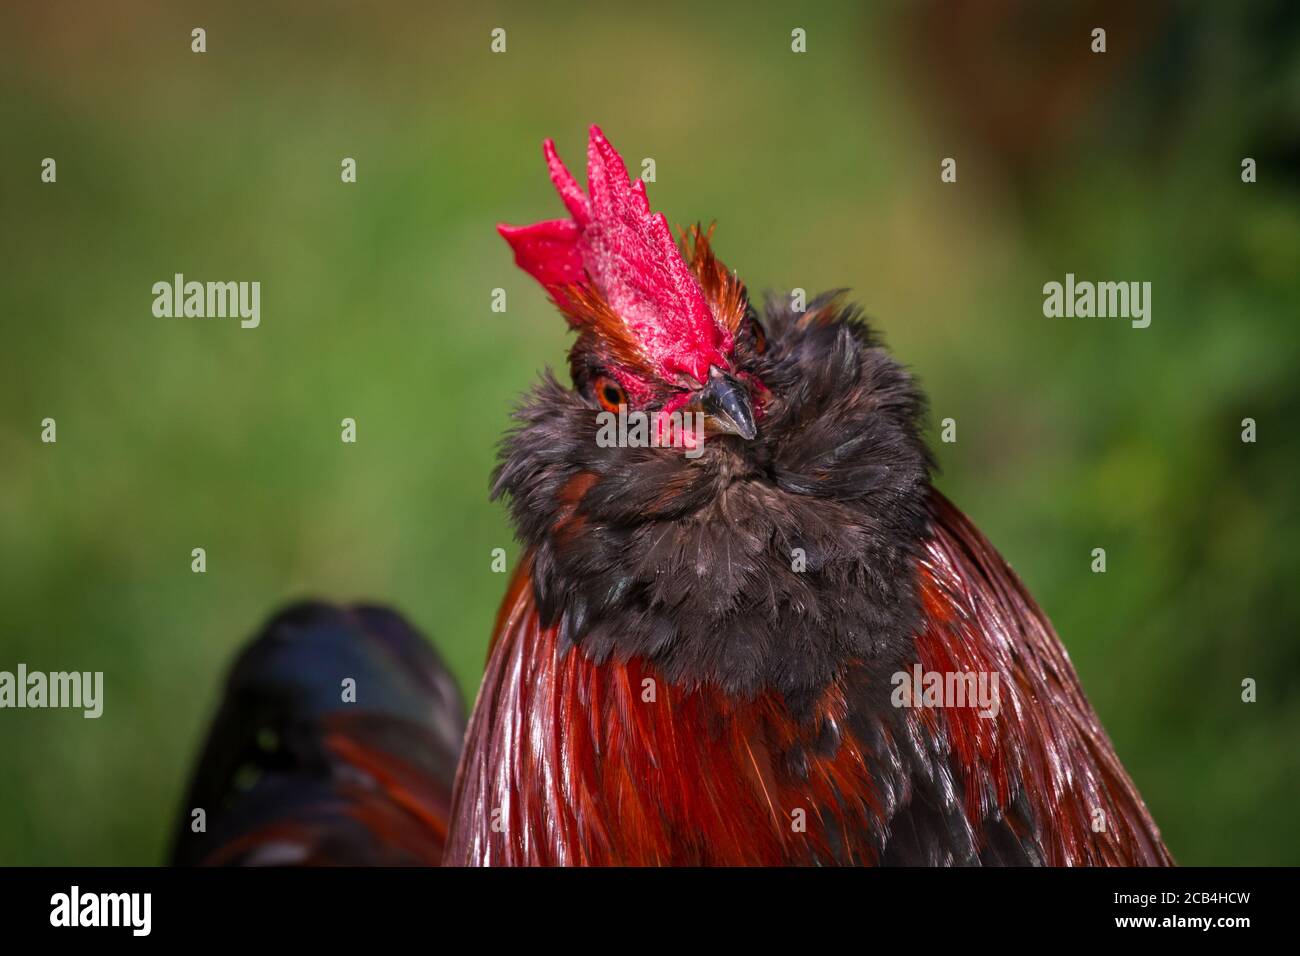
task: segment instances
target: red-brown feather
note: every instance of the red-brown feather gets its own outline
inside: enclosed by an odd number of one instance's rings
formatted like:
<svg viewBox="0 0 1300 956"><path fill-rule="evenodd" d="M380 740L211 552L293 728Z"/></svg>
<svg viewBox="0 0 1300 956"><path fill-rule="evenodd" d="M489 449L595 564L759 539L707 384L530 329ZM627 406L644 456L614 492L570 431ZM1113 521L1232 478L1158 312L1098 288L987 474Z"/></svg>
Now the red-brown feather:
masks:
<svg viewBox="0 0 1300 956"><path fill-rule="evenodd" d="M445 859L449 864L520 865L774 864L811 861L827 852L817 808L835 805L835 791L861 795L855 829L865 835L881 825L862 755L847 745L834 756L811 759L808 779L798 785L772 765L772 755L785 751L800 733L776 695L766 694L749 701L735 700L713 687L686 691L668 684L644 661L593 663L575 649L561 650L556 628L541 628L525 565L516 573L469 729L453 807L452 832ZM843 718L844 701L832 688L819 707ZM797 808L808 815L808 833L796 832L791 823ZM875 856L865 839L851 850L864 863ZM655 701L643 700L646 679L654 681Z"/></svg>
<svg viewBox="0 0 1300 956"><path fill-rule="evenodd" d="M972 826L1006 811L1012 780L1022 781L1038 822L1033 838L1040 842L1050 865L1168 865L1172 862L1157 829L1081 687L1061 641L1019 579L974 525L940 493L931 493L932 532L920 570L920 589L925 623L916 646L925 671L980 671L999 674L1001 701L996 719L982 719L972 707L932 710L957 755L967 801L966 812ZM984 778L995 784L996 806L982 803Z"/></svg>
<svg viewBox="0 0 1300 956"><path fill-rule="evenodd" d="M872 775L869 748L848 726L863 688L863 668L853 665L821 695L811 714L797 721L777 693L736 700L713 685L687 689L670 685L644 660L592 662L578 648L561 648L556 627L541 627L526 557L517 571L502 607L457 778L446 862L455 865L765 865L828 862L875 863L890 834L888 803ZM977 839L990 821L1003 821L1050 864L1169 864L1157 830L1081 690L1067 656L1045 618L1002 559L964 517L937 492L931 498L932 530L917 571L924 618L915 646L924 669L998 672L1003 702L997 719L981 719L974 708L908 711L902 725L909 734L942 735L950 744L953 774L964 789L966 816ZM830 720L843 731L837 746L828 754L816 745L815 730ZM1026 790L1032 815L1023 819L1011 805L1016 787ZM795 748L807 755L807 772L795 772L781 761ZM1106 829L1093 832L1095 808L1105 812ZM645 680L653 681L654 701L644 700ZM886 722L871 725L889 739ZM905 787L894 810L912 795ZM807 830L794 825L802 809Z"/></svg>

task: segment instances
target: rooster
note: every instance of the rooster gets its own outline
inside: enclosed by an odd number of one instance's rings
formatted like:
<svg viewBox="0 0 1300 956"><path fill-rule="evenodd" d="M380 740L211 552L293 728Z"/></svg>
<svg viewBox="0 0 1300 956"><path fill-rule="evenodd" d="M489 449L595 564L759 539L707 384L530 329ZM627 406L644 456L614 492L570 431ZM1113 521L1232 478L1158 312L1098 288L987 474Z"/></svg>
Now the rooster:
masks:
<svg viewBox="0 0 1300 956"><path fill-rule="evenodd" d="M585 193L547 140L543 153L568 217L499 231L578 334L569 355L570 388L547 373L519 408L493 480L493 497L506 498L523 551L497 617L486 668L452 781L464 717L447 672L410 626L390 612L304 604L274 619L235 667L178 827L174 861L220 863L438 863L457 865L1169 865L1172 859L1088 700L1051 625L1002 558L966 517L930 484L934 464L920 434L925 402L915 382L840 294L823 295L801 311L774 297L760 319L740 281L713 256L710 228L674 236L599 128L591 128ZM639 441L598 441L603 422L638 414L649 422ZM196 835L190 816L197 807L215 808L211 828ZM356 674L357 702L339 702L340 680Z"/></svg>
<svg viewBox="0 0 1300 956"><path fill-rule="evenodd" d="M175 865L305 866L310 865L438 865L445 845L453 777L465 727L463 703L454 681L428 642L394 611L374 606L338 607L320 602L303 602L282 610L270 620L232 666L222 702L202 750L173 835L171 861Z"/></svg>
<svg viewBox="0 0 1300 956"><path fill-rule="evenodd" d="M740 281L713 256L710 231L692 228L677 241L599 128L591 128L585 193L547 140L543 153L568 217L524 227L499 226L520 267L539 281L577 334L568 359L572 389L547 375L526 399L502 448L492 493L506 499L524 551L501 608L458 770L445 863L486 865L715 865L904 864L1160 865L1172 862L1155 825L1094 712L1052 627L1010 568L972 523L931 484L933 462L921 436L923 394L854 307L830 293L797 312L785 299L769 298L761 321ZM659 433L683 432L681 415L703 414L705 447L604 447L595 440L601 413L645 412ZM960 698L980 680L999 691L992 707Z"/></svg>

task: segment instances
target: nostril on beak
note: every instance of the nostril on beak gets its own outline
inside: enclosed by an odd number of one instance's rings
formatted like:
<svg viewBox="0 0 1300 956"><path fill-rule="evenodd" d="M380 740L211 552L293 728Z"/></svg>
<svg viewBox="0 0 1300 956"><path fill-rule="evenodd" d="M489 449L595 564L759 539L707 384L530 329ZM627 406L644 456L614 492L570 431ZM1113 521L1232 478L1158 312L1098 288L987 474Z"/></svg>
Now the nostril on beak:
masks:
<svg viewBox="0 0 1300 956"><path fill-rule="evenodd" d="M736 435L745 440L752 440L757 433L750 396L746 385L712 365L708 382L701 394L701 406L707 417L707 421L719 432Z"/></svg>

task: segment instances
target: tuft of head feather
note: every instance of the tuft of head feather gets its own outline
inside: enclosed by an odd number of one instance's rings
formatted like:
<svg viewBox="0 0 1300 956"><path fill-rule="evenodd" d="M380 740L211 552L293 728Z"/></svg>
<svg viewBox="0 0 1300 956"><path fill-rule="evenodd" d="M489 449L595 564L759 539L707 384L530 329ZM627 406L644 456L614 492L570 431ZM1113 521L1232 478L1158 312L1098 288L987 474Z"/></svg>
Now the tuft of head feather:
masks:
<svg viewBox="0 0 1300 956"><path fill-rule="evenodd" d="M548 138L543 147L551 178L571 217L519 227L499 223L498 230L512 247L518 265L540 282L576 328L589 331L606 341L620 358L668 383L679 383L684 376L701 385L708 380L710 365L728 371L734 331L739 320L736 287L708 252L707 237L695 232L691 265L684 258L663 215L650 210L643 180L631 181L623 160L596 125L591 127L588 151L588 191L585 195ZM711 296L700 282L710 282ZM707 263L705 279L698 278Z"/></svg>

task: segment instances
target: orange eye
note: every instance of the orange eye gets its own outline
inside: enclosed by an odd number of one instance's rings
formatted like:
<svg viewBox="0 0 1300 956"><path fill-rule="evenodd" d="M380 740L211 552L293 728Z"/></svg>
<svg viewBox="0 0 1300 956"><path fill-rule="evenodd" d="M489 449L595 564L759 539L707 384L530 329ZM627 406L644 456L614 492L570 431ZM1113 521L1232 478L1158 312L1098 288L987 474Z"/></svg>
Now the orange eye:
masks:
<svg viewBox="0 0 1300 956"><path fill-rule="evenodd" d="M622 386L613 378L606 376L599 376L594 383L594 391L598 402L606 411L617 412L619 405L627 405L627 395Z"/></svg>

